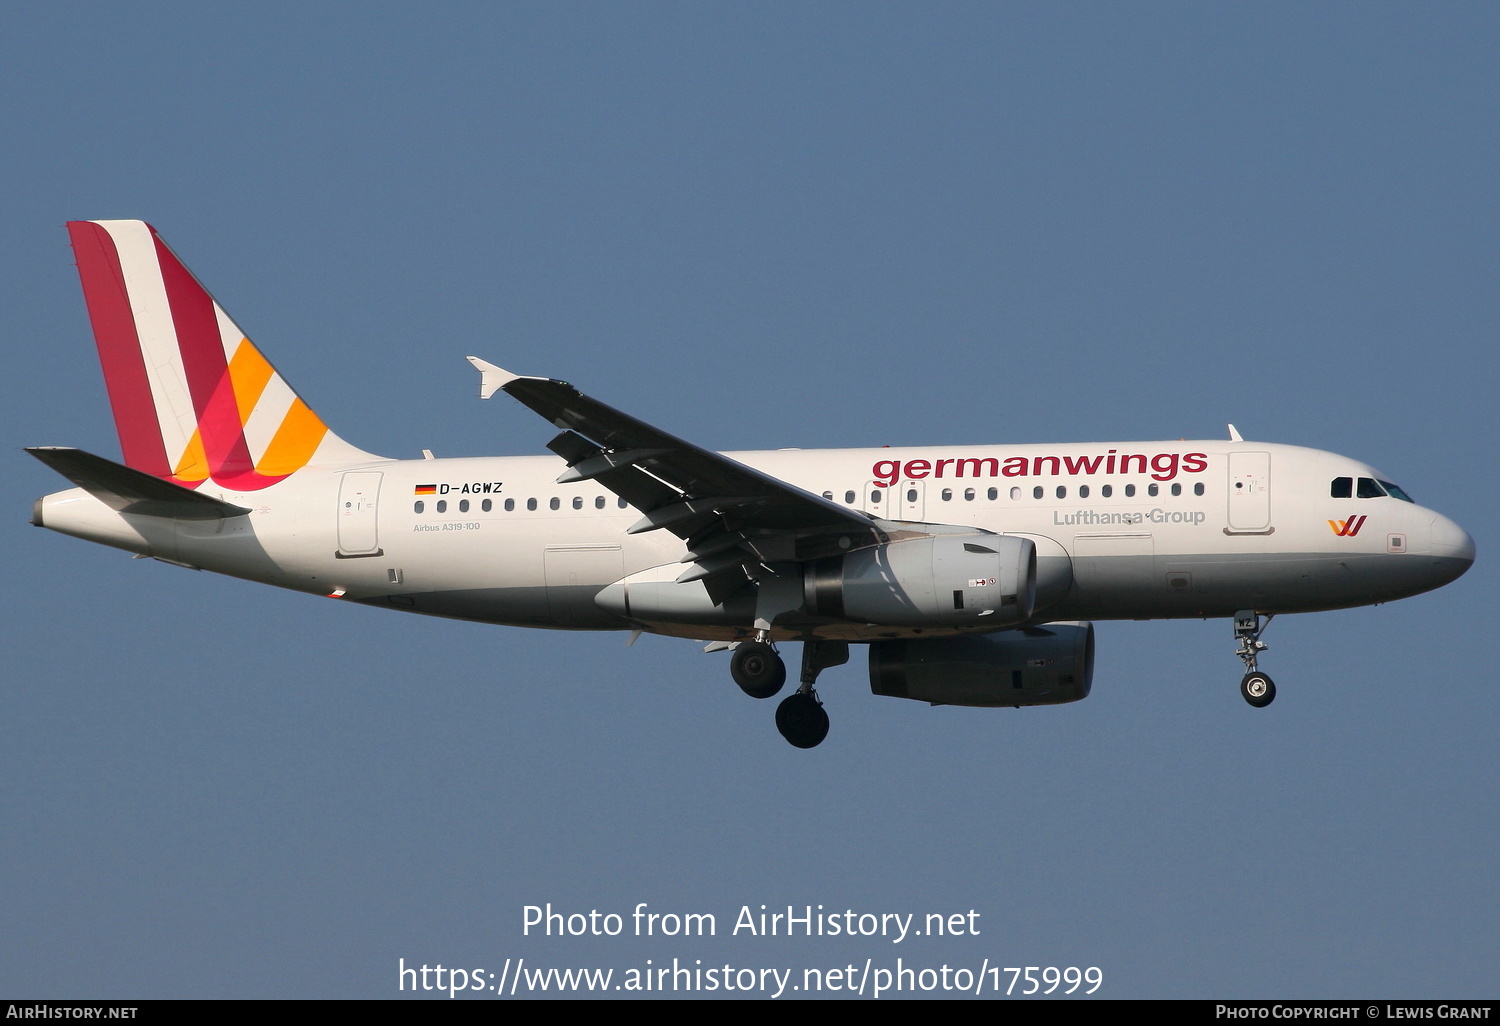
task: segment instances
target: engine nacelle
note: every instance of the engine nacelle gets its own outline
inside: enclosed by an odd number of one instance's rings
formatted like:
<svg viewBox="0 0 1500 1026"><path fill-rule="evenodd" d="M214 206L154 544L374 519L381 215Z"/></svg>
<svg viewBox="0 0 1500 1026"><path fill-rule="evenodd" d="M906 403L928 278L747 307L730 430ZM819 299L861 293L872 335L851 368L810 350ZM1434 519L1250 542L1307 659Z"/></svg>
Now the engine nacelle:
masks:
<svg viewBox="0 0 1500 1026"><path fill-rule="evenodd" d="M804 607L809 614L896 626L995 626L1022 623L1032 615L1036 591L1036 549L1029 538L1001 535L942 535L893 542L816 561L807 566L804 577Z"/></svg>
<svg viewBox="0 0 1500 1026"><path fill-rule="evenodd" d="M1090 622L1053 623L1019 632L912 640L884 640L870 644L869 667L873 694L924 701L936 705L985 706L989 707L1058 704L1079 700L1090 694L1094 659L1094 631Z"/></svg>

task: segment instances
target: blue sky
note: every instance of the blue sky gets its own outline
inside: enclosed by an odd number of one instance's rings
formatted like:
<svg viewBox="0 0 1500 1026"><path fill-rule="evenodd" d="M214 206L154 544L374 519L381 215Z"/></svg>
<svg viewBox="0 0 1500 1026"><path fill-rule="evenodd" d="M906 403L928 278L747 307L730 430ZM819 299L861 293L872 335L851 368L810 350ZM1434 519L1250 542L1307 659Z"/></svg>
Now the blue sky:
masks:
<svg viewBox="0 0 1500 1026"><path fill-rule="evenodd" d="M0 633L9 662L0 732L0 993L16 997L396 996L397 964L639 967L675 958L754 967L846 964L1100 966L1105 997L1493 996L1499 917L1494 611L1497 154L1497 13L1492 5L496 4L151 5L9 5L0 16L0 116L6 376L0 426L12 453L0 534L14 574ZM536 453L553 432L517 403L475 401L471 352L521 373L559 377L668 430L716 449L1220 437L1231 420L1247 437L1328 449L1366 460L1476 536L1480 562L1449 589L1382 607L1278 619L1264 663L1282 692L1264 713L1243 705L1228 622L1102 623L1093 696L1072 706L1022 710L937 709L870 696L860 657L819 681L834 730L815 752L791 750L714 657L683 641L537 632L392 615L141 561L27 526L30 503L60 481L18 448L53 443L118 454L63 221L149 219L334 430L361 447L396 457ZM741 905L880 912L981 912L979 936L914 942L726 936ZM523 937L523 906L715 913L715 939Z"/></svg>

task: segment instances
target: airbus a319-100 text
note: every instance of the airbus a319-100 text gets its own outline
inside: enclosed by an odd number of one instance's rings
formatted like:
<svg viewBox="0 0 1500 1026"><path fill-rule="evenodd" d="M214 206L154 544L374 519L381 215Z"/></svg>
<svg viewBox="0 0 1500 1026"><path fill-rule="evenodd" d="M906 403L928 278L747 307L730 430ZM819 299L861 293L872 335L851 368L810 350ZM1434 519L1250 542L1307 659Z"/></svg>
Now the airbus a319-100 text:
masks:
<svg viewBox="0 0 1500 1026"><path fill-rule="evenodd" d="M801 641L800 686L776 708L777 727L794 746L813 747L827 735L828 718L813 686L821 670L848 661L851 644L866 645L872 692L944 705L1021 706L1071 702L1090 694L1096 619L1232 617L1246 701L1267 706L1276 689L1256 663L1270 616L1381 603L1434 589L1464 574L1475 558L1472 538L1448 518L1416 504L1373 467L1326 451L1242 440L1233 427L1224 441L710 452L591 398L564 381L515 375L474 357L484 399L502 390L560 429L543 456L395 461L360 450L329 430L145 222L118 220L68 224L123 454L122 464L70 447L27 450L77 486L36 501L33 524L167 562L395 610L534 628L642 631L698 640L730 652L730 675L747 694L764 699L781 692L787 673L777 645Z"/></svg>

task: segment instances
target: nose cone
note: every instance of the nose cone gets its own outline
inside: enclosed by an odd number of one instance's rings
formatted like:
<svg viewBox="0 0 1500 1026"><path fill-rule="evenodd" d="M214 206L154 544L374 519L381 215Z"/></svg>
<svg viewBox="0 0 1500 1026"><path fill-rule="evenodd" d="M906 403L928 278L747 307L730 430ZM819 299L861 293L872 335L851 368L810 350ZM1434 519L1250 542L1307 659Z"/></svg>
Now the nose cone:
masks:
<svg viewBox="0 0 1500 1026"><path fill-rule="evenodd" d="M1441 514L1434 514L1430 529L1429 550L1436 570L1446 583L1456 579L1468 570L1474 561L1476 553L1474 540L1466 531L1454 522Z"/></svg>
<svg viewBox="0 0 1500 1026"><path fill-rule="evenodd" d="M1431 551L1434 556L1456 559L1465 563L1465 569L1474 562L1476 551L1475 544L1471 536L1462 528L1453 521L1442 515L1436 515L1431 526Z"/></svg>

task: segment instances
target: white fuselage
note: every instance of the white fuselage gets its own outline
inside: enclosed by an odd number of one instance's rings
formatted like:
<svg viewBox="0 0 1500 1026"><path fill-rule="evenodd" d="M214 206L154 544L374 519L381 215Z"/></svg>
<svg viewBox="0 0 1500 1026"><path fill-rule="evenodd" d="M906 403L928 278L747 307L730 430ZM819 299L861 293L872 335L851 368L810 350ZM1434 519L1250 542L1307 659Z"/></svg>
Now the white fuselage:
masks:
<svg viewBox="0 0 1500 1026"><path fill-rule="evenodd" d="M1331 481L1383 477L1365 465L1325 451L1253 442L1181 442L759 451L727 454L752 468L886 521L941 524L1030 537L1036 544L1040 585L1034 621L1229 616L1243 609L1277 614L1364 605L1421 593L1459 577L1473 559L1473 542L1455 523L1433 511L1391 496L1334 498ZM658 567L668 582L682 569L685 543L665 531L625 533L642 516L594 481L557 485L564 462L551 455L310 466L269 488L247 493L205 491L253 511L244 517L190 522L118 514L79 488L52 494L37 503L41 526L166 560L298 590L428 614L515 625L574 629L642 629L701 638L745 637L751 623L649 622L624 618L594 600L607 585ZM822 636L862 640L894 634L882 625L777 623L779 637Z"/></svg>

